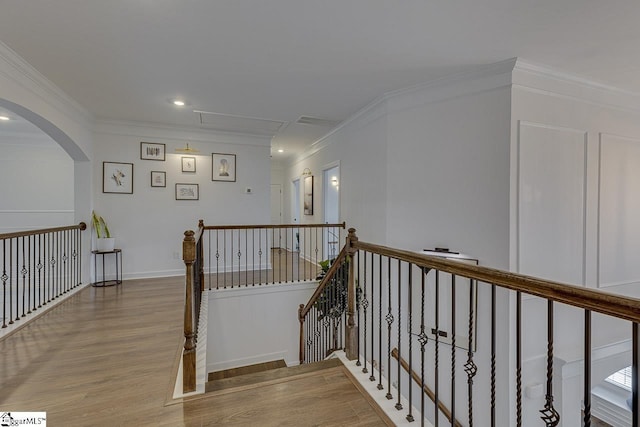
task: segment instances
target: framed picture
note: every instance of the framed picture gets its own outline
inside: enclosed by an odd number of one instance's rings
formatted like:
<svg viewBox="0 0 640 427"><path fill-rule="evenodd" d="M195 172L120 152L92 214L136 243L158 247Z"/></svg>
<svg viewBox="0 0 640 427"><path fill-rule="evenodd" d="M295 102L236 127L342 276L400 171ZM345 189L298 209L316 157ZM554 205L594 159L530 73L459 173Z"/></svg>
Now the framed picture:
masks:
<svg viewBox="0 0 640 427"><path fill-rule="evenodd" d="M304 215L313 215L313 176L308 176L304 178L303 188L304 194L303 202L304 208Z"/></svg>
<svg viewBox="0 0 640 427"><path fill-rule="evenodd" d="M166 172L162 171L151 171L151 187L166 187Z"/></svg>
<svg viewBox="0 0 640 427"><path fill-rule="evenodd" d="M103 162L103 193L110 193L133 194L133 163L107 162Z"/></svg>
<svg viewBox="0 0 640 427"><path fill-rule="evenodd" d="M212 153L212 181L217 181L236 182L236 155L232 154Z"/></svg>
<svg viewBox="0 0 640 427"><path fill-rule="evenodd" d="M196 158L194 157L182 157L181 160L182 168L182 172L196 172Z"/></svg>
<svg viewBox="0 0 640 427"><path fill-rule="evenodd" d="M140 158L143 160L148 160L165 161L166 145L161 143L140 142Z"/></svg>
<svg viewBox="0 0 640 427"><path fill-rule="evenodd" d="M199 200L199 184L177 183L175 185L175 196L176 200Z"/></svg>

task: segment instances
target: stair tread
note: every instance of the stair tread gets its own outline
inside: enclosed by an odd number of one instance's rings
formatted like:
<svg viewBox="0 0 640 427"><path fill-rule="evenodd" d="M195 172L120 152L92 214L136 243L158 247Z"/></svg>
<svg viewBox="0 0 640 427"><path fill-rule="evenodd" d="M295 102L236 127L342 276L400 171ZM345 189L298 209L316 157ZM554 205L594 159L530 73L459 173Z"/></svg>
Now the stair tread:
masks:
<svg viewBox="0 0 640 427"><path fill-rule="evenodd" d="M301 375L320 371L342 365L340 359L330 359L324 361L289 367L284 367L227 378L220 379L213 381L207 382L205 386L205 393L214 392L239 388L245 388L249 386L256 386L290 378Z"/></svg>
<svg viewBox="0 0 640 427"><path fill-rule="evenodd" d="M287 366L284 360L281 359L273 361L255 364L236 368L233 368L221 371L211 372L208 375L208 381L214 381L244 375L285 367Z"/></svg>

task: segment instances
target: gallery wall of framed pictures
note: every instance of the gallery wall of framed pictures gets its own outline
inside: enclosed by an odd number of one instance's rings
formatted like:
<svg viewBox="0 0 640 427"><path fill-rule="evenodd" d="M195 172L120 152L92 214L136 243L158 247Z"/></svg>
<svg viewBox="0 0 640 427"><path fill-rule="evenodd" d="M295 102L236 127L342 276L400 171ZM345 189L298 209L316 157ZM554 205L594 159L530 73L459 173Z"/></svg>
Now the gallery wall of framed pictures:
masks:
<svg viewBox="0 0 640 427"><path fill-rule="evenodd" d="M110 161L103 161L103 193L128 194L133 194L134 184L134 163ZM200 182L186 182L198 177L199 170L196 166L198 161L197 156L179 156L180 167L179 171L170 171L169 177L177 177L175 184L175 200L200 200ZM211 153L211 182L237 182L237 155L230 153ZM140 145L140 160L147 161L166 162L167 158L166 147L164 143L147 142L143 141ZM149 188L167 189L167 179L168 175L166 170L151 170L149 177Z"/></svg>

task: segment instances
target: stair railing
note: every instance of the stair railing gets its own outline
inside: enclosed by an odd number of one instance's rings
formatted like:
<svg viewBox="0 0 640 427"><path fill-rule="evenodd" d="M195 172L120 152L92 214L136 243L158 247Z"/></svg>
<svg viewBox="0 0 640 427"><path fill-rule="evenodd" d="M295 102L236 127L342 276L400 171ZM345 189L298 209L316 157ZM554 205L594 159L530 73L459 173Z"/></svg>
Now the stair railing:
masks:
<svg viewBox="0 0 640 427"><path fill-rule="evenodd" d="M523 419L523 342L527 340L529 352L534 351L538 338L531 328L523 329L524 320L537 323L547 336L540 339L539 350L547 367L534 379L543 384L543 403L534 408L527 407L527 416L538 411L545 426L558 426L561 416L572 426L579 418L582 425L591 425L591 388L593 312L630 323L629 332L632 343L634 380L631 403L634 427L640 425L638 382L640 370L640 300L576 286L359 241L351 230L347 239L349 284L348 303L354 310L347 313L347 329L357 334L355 340L345 339L346 356L360 367L365 381L376 382L381 398L394 402L397 411L403 411L407 420L413 421L417 415L435 425L452 420L463 425L505 425L511 404L516 427L536 421ZM581 336L581 346L584 360L582 394L574 406L583 408L564 415L554 403L554 339L558 339L553 325L559 315L561 319L579 319L572 337ZM313 341L325 338L314 329L306 327L300 332L305 348L321 345ZM322 320L309 316L313 300L299 310L309 321L322 324ZM424 390L427 385L433 392L434 404L426 402ZM301 363L313 360L309 354L301 352ZM579 397L563 395L564 403ZM449 408L444 420L442 407ZM412 380L411 371L419 377Z"/></svg>
<svg viewBox="0 0 640 427"><path fill-rule="evenodd" d="M26 320L34 314L65 294L82 285L82 245L81 232L86 229L86 224L82 222L76 225L16 232L0 234L0 301L2 313L1 328L5 328L18 322Z"/></svg>
<svg viewBox="0 0 640 427"><path fill-rule="evenodd" d="M203 256L203 244L202 237L204 226L200 220L197 232L189 230L184 232L183 247L183 260L186 268L185 277L184 335L185 339L184 346L182 363L183 367L183 392L188 393L196 390L196 347L198 331L198 322L200 315L201 300L204 289Z"/></svg>

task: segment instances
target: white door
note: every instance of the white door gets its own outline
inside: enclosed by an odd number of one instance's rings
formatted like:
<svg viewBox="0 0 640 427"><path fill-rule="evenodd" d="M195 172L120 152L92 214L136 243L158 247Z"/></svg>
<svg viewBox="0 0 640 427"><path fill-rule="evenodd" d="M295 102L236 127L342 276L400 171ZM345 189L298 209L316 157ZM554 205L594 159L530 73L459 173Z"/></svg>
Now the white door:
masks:
<svg viewBox="0 0 640 427"><path fill-rule="evenodd" d="M340 219L339 208L339 201L340 175L339 166L335 166L323 171L323 175L324 223L329 224L338 223ZM341 247L341 243L338 229L330 228L332 229L325 229L324 238L325 259L331 259L337 256Z"/></svg>
<svg viewBox="0 0 640 427"><path fill-rule="evenodd" d="M271 208L271 224L282 224L282 193L281 184L271 184L271 196L270 200Z"/></svg>

